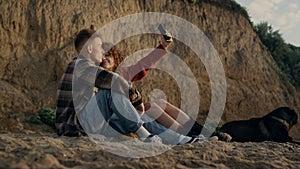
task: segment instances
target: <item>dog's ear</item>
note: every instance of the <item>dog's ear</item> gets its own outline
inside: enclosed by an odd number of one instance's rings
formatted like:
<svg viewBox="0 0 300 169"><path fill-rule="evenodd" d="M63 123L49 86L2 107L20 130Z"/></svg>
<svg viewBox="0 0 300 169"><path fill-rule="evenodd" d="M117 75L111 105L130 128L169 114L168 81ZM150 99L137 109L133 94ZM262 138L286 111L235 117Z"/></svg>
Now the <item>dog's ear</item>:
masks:
<svg viewBox="0 0 300 169"><path fill-rule="evenodd" d="M285 112L289 118L287 119L290 123L295 124L296 124L298 120L298 116L296 112L294 111L296 110L291 109L290 110Z"/></svg>
<svg viewBox="0 0 300 169"><path fill-rule="evenodd" d="M284 112L283 110L287 108L281 107L279 108L278 108L272 111L265 116L266 118L275 117L281 118L281 117Z"/></svg>
<svg viewBox="0 0 300 169"><path fill-rule="evenodd" d="M294 120L295 116L297 116L297 115L294 110L288 107L280 107L274 110L270 113L267 115L279 118L283 120L285 120L289 122Z"/></svg>

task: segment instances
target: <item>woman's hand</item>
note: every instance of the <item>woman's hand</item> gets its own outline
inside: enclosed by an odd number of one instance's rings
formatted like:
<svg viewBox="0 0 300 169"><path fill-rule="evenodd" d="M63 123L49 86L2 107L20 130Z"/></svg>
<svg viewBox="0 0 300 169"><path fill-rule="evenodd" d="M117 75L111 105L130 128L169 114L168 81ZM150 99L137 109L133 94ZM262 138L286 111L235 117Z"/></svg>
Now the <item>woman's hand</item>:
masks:
<svg viewBox="0 0 300 169"><path fill-rule="evenodd" d="M163 37L167 35L162 35L161 33L162 44L165 49L167 49L169 45L173 42L173 40L172 36L167 36L167 38Z"/></svg>
<svg viewBox="0 0 300 169"><path fill-rule="evenodd" d="M143 103L139 104L141 105L135 106L135 108L140 115L143 115L145 111L145 107Z"/></svg>

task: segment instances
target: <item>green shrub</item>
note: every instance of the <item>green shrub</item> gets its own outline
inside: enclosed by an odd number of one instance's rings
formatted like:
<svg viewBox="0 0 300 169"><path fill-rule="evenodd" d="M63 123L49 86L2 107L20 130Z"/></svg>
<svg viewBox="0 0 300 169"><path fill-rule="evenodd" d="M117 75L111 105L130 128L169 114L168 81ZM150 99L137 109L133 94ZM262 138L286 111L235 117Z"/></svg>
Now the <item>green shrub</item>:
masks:
<svg viewBox="0 0 300 169"><path fill-rule="evenodd" d="M55 110L50 108L41 108L36 114L28 119L26 119L26 122L36 124L45 124L53 128L55 128Z"/></svg>
<svg viewBox="0 0 300 169"><path fill-rule="evenodd" d="M43 123L40 118L40 116L36 114L37 115L31 116L33 117L27 118L26 117L25 122L35 124L42 124Z"/></svg>
<svg viewBox="0 0 300 169"><path fill-rule="evenodd" d="M276 63L279 69L279 74L282 81L284 82L286 81L297 88L298 89L300 89L300 47L297 47L293 45L286 43L279 32L279 30L273 30L272 26L266 22L262 22L262 23L255 25L254 28L255 31L264 45L267 47Z"/></svg>

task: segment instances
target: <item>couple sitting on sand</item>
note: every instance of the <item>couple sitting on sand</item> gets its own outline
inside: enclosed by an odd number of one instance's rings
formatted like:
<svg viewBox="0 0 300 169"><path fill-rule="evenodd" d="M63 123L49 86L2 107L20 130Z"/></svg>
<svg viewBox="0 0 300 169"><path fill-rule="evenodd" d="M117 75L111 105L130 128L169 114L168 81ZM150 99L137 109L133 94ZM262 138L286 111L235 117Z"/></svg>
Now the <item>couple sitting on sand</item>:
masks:
<svg viewBox="0 0 300 169"><path fill-rule="evenodd" d="M131 84L143 78L151 67L158 61L167 54L167 47L172 43L172 39L167 41L163 37L161 44L147 56L132 66L123 68L115 72L114 58L120 54L115 48L111 48L106 52L103 48L108 44L103 43L98 33L92 29L83 29L77 35L75 41L75 47L79 55L72 60L68 65L61 82L58 91L56 114L56 126L59 135L72 136L77 136L89 134L100 134L109 137L114 137L121 134L126 135L134 132L142 142L160 142L173 145L191 143L206 140L212 132L209 131L181 110L164 100L159 100L149 103L143 103L140 92ZM213 133L212 136L217 136L222 140L226 140L231 136L221 133ZM206 136L200 135L201 131Z"/></svg>

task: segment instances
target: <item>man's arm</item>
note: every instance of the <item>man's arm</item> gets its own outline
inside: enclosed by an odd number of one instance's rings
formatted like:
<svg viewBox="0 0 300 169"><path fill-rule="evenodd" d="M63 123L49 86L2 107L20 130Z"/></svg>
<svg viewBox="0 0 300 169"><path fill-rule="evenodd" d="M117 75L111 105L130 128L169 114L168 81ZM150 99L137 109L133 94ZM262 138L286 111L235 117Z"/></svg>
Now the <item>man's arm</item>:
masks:
<svg viewBox="0 0 300 169"><path fill-rule="evenodd" d="M82 86L86 87L86 90L89 91L88 89L94 90L92 89L95 87L105 89L110 89L121 93L127 96L128 95L128 91L131 86L129 82L122 77L116 73L107 70L101 67L94 65L90 62L86 60L82 59L79 59L76 64L76 68L74 71L74 81L77 85L73 86L75 87L77 86L78 90L85 92L87 91L83 91Z"/></svg>

